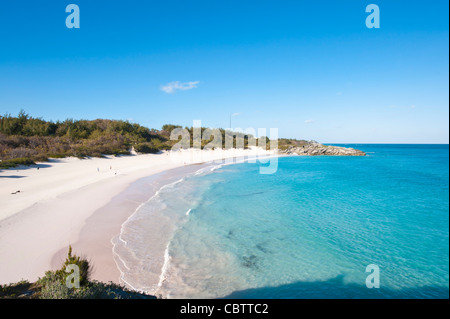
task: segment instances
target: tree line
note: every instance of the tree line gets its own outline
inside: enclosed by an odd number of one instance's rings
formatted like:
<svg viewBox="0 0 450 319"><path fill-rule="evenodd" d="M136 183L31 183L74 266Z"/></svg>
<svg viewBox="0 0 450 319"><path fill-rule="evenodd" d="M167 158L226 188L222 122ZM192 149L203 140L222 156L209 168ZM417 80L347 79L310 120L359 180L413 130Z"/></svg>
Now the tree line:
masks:
<svg viewBox="0 0 450 319"><path fill-rule="evenodd" d="M47 121L41 118L33 118L23 110L16 116L6 114L0 117L0 168L7 168L22 164L29 165L37 161L45 161L49 158L59 158L73 156L80 158L93 157L101 157L105 155L121 155L130 154L132 149L139 153L157 153L163 150L169 150L181 140L181 136L171 139L171 133L176 129L183 129L180 125L166 124L160 130L152 129L128 121L103 119L89 120L79 120L67 119L63 121ZM243 141L243 148L256 144L269 146L269 139L265 136L256 141L253 135L240 132L232 132L221 129L217 129L221 136L221 145L215 146L224 148L231 145L225 141L231 138L233 147L242 147L238 140ZM184 130L190 134L190 147L194 147L194 127L185 127ZM201 141L201 149L212 142L213 136L211 138ZM281 147L287 143L291 144L293 140L283 139L287 141L282 143ZM202 137L207 128L201 127Z"/></svg>

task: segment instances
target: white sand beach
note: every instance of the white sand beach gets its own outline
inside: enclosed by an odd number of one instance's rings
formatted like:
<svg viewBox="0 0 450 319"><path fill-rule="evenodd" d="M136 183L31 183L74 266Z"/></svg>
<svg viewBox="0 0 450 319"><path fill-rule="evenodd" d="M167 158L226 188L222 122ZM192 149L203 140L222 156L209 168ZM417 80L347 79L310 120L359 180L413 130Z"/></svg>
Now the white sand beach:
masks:
<svg viewBox="0 0 450 319"><path fill-rule="evenodd" d="M75 253L85 255L94 265L93 279L119 283L119 272L113 259L111 239L120 232L120 227L142 202L148 199L153 194L134 194L129 191L127 196L118 196L139 179L193 164L227 159L270 155L272 153L261 149L241 150L231 149L210 151L188 150L155 154L83 159L72 158L54 159L34 166L0 170L0 284L16 282L22 279L34 281L43 276L47 270L59 268L67 252L68 246L72 244ZM162 173L159 183L165 178Z"/></svg>

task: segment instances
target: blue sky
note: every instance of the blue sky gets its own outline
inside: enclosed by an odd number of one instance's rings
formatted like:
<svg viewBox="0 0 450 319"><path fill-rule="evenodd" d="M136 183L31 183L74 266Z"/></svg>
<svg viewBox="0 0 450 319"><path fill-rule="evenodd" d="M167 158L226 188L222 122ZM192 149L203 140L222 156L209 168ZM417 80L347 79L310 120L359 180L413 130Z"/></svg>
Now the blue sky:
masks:
<svg viewBox="0 0 450 319"><path fill-rule="evenodd" d="M33 116L51 120L108 118L129 120L155 129L167 123L191 126L194 120L201 120L204 127L228 127L230 113L239 113L233 117L232 127L279 128L279 136L312 139L327 143L448 143L449 62L448 1L362 1L358 0L278 1L231 0L223 1L129 1L72 0L66 1L40 0L28 1L16 0L0 3L0 114L17 114L22 108ZM66 29L66 5L75 3L80 7L81 29ZM380 29L367 29L365 7L371 3L379 5L381 25Z"/></svg>

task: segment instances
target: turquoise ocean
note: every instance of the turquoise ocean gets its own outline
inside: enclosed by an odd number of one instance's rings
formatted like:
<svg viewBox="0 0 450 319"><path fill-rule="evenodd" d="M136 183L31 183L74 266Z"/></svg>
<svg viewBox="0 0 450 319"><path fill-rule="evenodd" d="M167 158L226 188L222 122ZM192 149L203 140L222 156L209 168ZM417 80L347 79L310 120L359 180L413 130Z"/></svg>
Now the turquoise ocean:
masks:
<svg viewBox="0 0 450 319"><path fill-rule="evenodd" d="M397 145L363 144L358 145L341 145L360 149L367 153L366 157L303 156L278 158L278 171L274 174L260 174L261 163L239 163L232 165L210 165L164 187L138 210L123 227L120 241L125 244L116 246L116 252L126 266L121 268L123 280L132 287L171 298L449 298L449 145ZM376 265L379 270L380 287L369 289L366 285L366 277L372 274L366 271L367 265Z"/></svg>

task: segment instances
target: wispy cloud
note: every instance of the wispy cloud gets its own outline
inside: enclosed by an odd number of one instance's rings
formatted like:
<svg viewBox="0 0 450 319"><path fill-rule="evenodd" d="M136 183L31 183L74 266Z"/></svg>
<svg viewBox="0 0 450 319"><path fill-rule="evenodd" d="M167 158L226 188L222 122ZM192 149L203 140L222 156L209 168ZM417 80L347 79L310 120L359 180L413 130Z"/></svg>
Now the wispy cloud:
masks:
<svg viewBox="0 0 450 319"><path fill-rule="evenodd" d="M231 116L238 116L242 113L232 113Z"/></svg>
<svg viewBox="0 0 450 319"><path fill-rule="evenodd" d="M304 123L309 124L314 122L314 120L305 120Z"/></svg>
<svg viewBox="0 0 450 319"><path fill-rule="evenodd" d="M182 91L186 90L190 90L196 88L200 81L196 81L186 82L182 83L178 81L174 81L162 86L161 85L161 90L165 92L165 93L172 94L174 93L178 90L182 90Z"/></svg>

